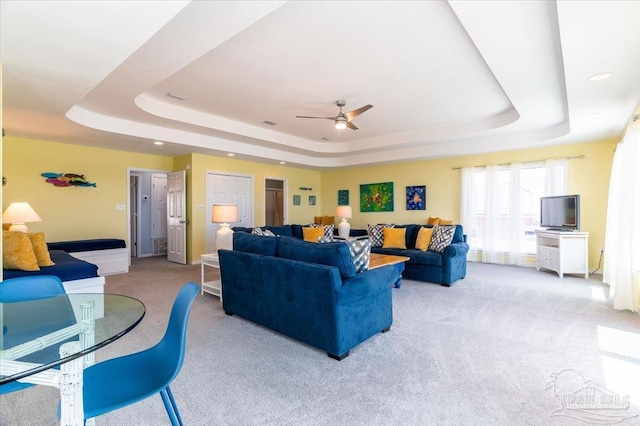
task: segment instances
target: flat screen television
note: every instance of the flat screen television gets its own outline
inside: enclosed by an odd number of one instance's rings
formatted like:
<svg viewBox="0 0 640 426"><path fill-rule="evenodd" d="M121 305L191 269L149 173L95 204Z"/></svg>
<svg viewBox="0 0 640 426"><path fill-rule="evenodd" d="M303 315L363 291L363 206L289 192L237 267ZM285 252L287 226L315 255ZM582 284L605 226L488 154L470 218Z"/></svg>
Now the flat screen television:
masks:
<svg viewBox="0 0 640 426"><path fill-rule="evenodd" d="M565 195L561 196L540 197L540 227L553 230L572 231L580 229L580 195Z"/></svg>

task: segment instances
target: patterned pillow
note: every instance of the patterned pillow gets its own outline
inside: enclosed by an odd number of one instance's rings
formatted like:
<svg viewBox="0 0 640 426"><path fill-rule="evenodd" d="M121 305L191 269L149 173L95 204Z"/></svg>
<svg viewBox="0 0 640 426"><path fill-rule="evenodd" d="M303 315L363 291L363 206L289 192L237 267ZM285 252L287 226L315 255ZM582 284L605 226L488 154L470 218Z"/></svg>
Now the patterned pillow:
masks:
<svg viewBox="0 0 640 426"><path fill-rule="evenodd" d="M352 262L357 273L363 272L369 269L370 262L371 242L370 238L363 238L352 240L334 240L326 238L322 238L317 242L322 243L327 243L338 242L347 244L350 252Z"/></svg>
<svg viewBox="0 0 640 426"><path fill-rule="evenodd" d="M253 229L251 233L255 235L262 236L266 236L275 237L276 235L271 231L267 229L263 229L261 228L257 227Z"/></svg>
<svg viewBox="0 0 640 426"><path fill-rule="evenodd" d="M368 225L368 234L371 240L371 247L382 247L383 241L383 228L387 227L392 228L396 225L393 224L379 224L375 225Z"/></svg>
<svg viewBox="0 0 640 426"><path fill-rule="evenodd" d="M313 224L309 224L308 227L315 228L324 228L324 237L327 238L333 238L334 232L334 226L333 224L329 225Z"/></svg>
<svg viewBox="0 0 640 426"><path fill-rule="evenodd" d="M429 250L440 253L444 252L447 246L451 244L456 229L456 225L434 225L433 232L430 244L429 245Z"/></svg>

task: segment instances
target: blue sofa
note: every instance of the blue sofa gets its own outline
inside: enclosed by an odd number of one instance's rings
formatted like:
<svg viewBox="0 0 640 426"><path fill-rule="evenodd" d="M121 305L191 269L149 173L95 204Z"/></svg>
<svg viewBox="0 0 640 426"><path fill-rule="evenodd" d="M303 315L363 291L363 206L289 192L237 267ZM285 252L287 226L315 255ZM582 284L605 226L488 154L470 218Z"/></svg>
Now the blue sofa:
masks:
<svg viewBox="0 0 640 426"><path fill-rule="evenodd" d="M330 357L340 360L348 356L351 349L375 334L388 331L392 323L392 286L401 276L392 265L356 273L347 245L340 242L321 244L310 243L293 237L276 237L258 236L243 232L235 232L233 236L233 251L219 250L223 308L228 315L237 315L263 326L326 351Z"/></svg>
<svg viewBox="0 0 640 426"><path fill-rule="evenodd" d="M466 259L469 248L461 225L456 225L456 230L451 244L441 253L430 251L422 251L415 248L415 243L420 226L431 227L431 225L409 224L407 225L395 225L396 228L407 228L405 236L406 249L395 249L376 247L371 248L372 253L390 254L410 257L409 261L404 263L404 271L402 277L413 280L436 283L449 287L456 281L466 276ZM290 236L302 239L302 225L293 224L275 227L266 226L261 228L270 230L277 235ZM351 229L350 236L367 236L367 230L361 229ZM240 232L251 232L253 228L237 227L233 231Z"/></svg>

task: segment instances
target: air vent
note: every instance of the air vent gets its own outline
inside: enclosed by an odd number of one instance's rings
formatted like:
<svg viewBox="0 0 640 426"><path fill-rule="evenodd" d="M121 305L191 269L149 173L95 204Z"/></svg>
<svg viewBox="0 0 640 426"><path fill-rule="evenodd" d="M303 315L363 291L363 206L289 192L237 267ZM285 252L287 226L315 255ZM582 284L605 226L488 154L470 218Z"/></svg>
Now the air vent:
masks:
<svg viewBox="0 0 640 426"><path fill-rule="evenodd" d="M329 139L325 137L320 138L325 141L329 141Z"/></svg>
<svg viewBox="0 0 640 426"><path fill-rule="evenodd" d="M170 92L166 95L169 97L179 100L184 101L190 98L187 96L172 92Z"/></svg>
<svg viewBox="0 0 640 426"><path fill-rule="evenodd" d="M263 122L263 123L271 126L277 125L277 123L272 121L266 120L264 121Z"/></svg>

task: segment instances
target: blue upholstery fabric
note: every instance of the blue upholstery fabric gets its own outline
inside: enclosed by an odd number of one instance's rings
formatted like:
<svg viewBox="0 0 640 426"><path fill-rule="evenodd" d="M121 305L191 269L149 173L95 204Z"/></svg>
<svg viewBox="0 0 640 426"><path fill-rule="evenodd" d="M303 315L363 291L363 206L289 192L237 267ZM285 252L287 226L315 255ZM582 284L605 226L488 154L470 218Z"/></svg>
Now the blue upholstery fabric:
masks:
<svg viewBox="0 0 640 426"><path fill-rule="evenodd" d="M321 264L312 254L304 261L280 257L234 251L219 250L223 306L226 313L235 314L261 325L326 351L333 356L340 358L347 355L350 349L372 336L390 327L392 322L392 285L400 277L396 268L388 266L366 271L349 278L341 278L338 267ZM277 252L292 255L296 252L308 251L326 260L331 257L325 250L339 253L332 256L339 258L345 255L349 258L348 249L345 244L331 244L319 245L285 237L276 238L280 246Z"/></svg>
<svg viewBox="0 0 640 426"><path fill-rule="evenodd" d="M80 279L97 277L98 266L76 258L72 256L65 251L59 250L50 250L50 256L55 265L46 267L40 267L40 271L31 271L11 270L3 269L4 279L8 279L20 277L33 276L51 275L59 277L61 281L68 281Z"/></svg>
<svg viewBox="0 0 640 426"><path fill-rule="evenodd" d="M261 236L256 235L243 232L234 232L233 237L233 249L236 251L245 252L275 256L278 248L278 238Z"/></svg>
<svg viewBox="0 0 640 426"><path fill-rule="evenodd" d="M90 239L88 240L79 240L59 242L52 242L47 244L49 250L62 250L68 253L77 252L101 250L124 248L126 248L126 244L124 240L118 239Z"/></svg>
<svg viewBox="0 0 640 426"><path fill-rule="evenodd" d="M295 238L282 237L279 242L278 253L280 257L307 262L320 264L337 267L342 278L351 278L356 275L356 271L352 261L350 252L348 246L344 244L320 244L303 241Z"/></svg>
<svg viewBox="0 0 640 426"><path fill-rule="evenodd" d="M414 248L417 234L421 226L433 229L433 225L406 224L408 225L395 225L395 227L403 227L407 229L405 236L407 249L386 249L379 247L372 247L371 253L391 254L410 257L410 261L406 262L403 276L408 279L437 283L450 287L456 280L466 277L466 258L469 248L461 225L456 225L452 243L446 248L442 254L429 251L423 252ZM302 225L284 225L290 227L292 235L299 240L303 240ZM350 236L364 236L369 234L366 229L351 229ZM314 261L309 256L297 260ZM348 274L346 275L341 270L341 276L352 276ZM251 228L247 228L251 233Z"/></svg>
<svg viewBox="0 0 640 426"><path fill-rule="evenodd" d="M282 226L267 226L262 228L267 229L271 231L275 234L279 236L284 236L293 237L293 234L290 226L286 225Z"/></svg>

